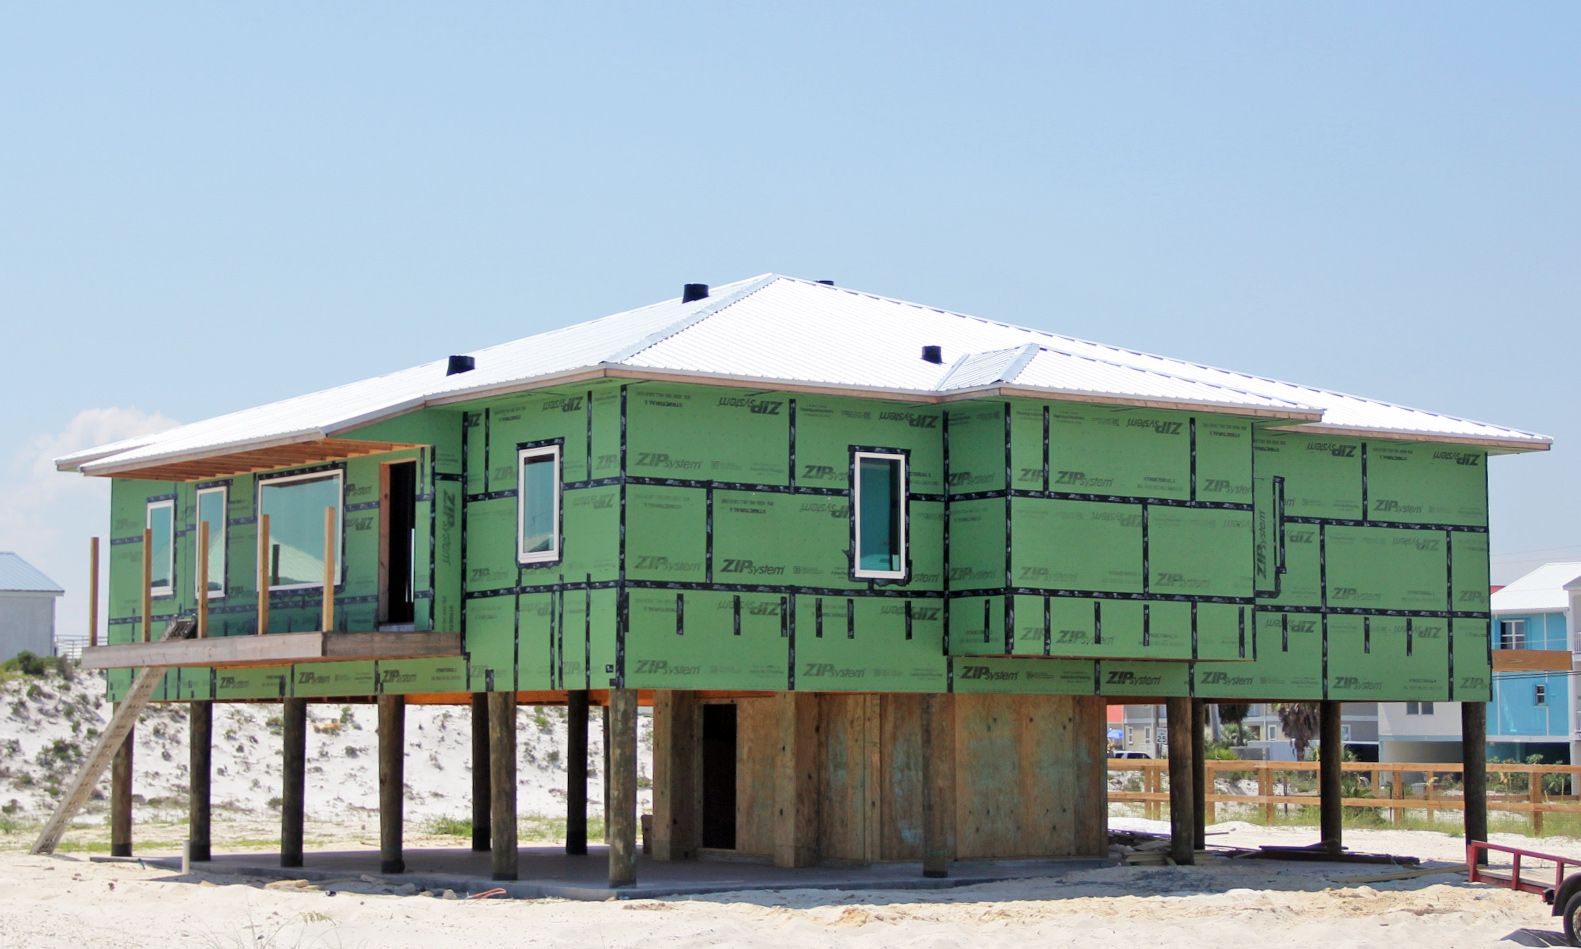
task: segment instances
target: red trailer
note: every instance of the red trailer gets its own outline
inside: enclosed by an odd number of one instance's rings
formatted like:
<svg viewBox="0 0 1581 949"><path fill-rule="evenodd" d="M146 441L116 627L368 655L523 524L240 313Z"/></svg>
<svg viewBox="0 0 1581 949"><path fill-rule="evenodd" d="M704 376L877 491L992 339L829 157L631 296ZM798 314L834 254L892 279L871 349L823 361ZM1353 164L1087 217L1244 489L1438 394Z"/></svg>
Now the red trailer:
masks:
<svg viewBox="0 0 1581 949"><path fill-rule="evenodd" d="M1540 895L1552 908L1553 915L1562 916L1564 933L1571 946L1581 946L1581 872L1567 873L1569 867L1581 868L1581 861L1531 850L1504 846L1473 840L1467 847L1468 879L1472 882L1481 882ZM1512 855L1512 867L1493 869L1483 865L1489 852ZM1537 860L1552 863L1553 867L1529 868L1523 877L1524 860Z"/></svg>

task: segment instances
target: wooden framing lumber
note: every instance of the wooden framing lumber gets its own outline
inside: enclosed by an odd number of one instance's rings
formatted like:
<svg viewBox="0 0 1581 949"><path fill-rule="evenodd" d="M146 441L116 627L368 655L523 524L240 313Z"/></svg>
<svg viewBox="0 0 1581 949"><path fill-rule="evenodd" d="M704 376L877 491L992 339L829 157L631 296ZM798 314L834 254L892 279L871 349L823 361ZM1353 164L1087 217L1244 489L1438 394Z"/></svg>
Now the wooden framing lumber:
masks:
<svg viewBox="0 0 1581 949"><path fill-rule="evenodd" d="M397 874L405 872L403 849L404 807L404 739L405 705L404 696L384 694L378 697L378 768L380 835L380 873Z"/></svg>
<svg viewBox="0 0 1581 949"><path fill-rule="evenodd" d="M337 556L336 537L336 509L332 506L326 506L323 519L324 529L322 592L322 630L327 633L334 631L335 605L335 585Z"/></svg>
<svg viewBox="0 0 1581 949"><path fill-rule="evenodd" d="M195 591L197 603L197 627L196 636L201 639L207 637L208 615L208 592L209 574L208 570L209 550L209 523L200 519L198 526L198 554L197 558Z"/></svg>
<svg viewBox="0 0 1581 949"><path fill-rule="evenodd" d="M90 555L88 621L88 646L92 647L98 645L99 575L99 537L95 536L90 539Z"/></svg>
<svg viewBox="0 0 1581 949"><path fill-rule="evenodd" d="M1190 865L1194 863L1195 849L1195 810L1193 790L1192 744L1191 733L1193 721L1192 699L1183 697L1167 699L1169 794L1171 833L1169 855L1179 865Z"/></svg>
<svg viewBox="0 0 1581 949"><path fill-rule="evenodd" d="M568 854L584 856L587 852L587 786L589 697L585 690L571 690L567 696L567 795L566 799L567 815L565 848Z"/></svg>
<svg viewBox="0 0 1581 949"><path fill-rule="evenodd" d="M189 816L188 849L189 859L196 861L208 861L211 856L211 803L213 703L209 701L194 701L189 704Z"/></svg>
<svg viewBox="0 0 1581 949"><path fill-rule="evenodd" d="M924 694L921 703L921 737L922 745L921 816L923 839L923 876L935 878L947 877L949 861L955 856L955 826L956 822L954 784L956 762L954 694Z"/></svg>
<svg viewBox="0 0 1581 949"><path fill-rule="evenodd" d="M132 856L132 828L133 824L132 795L135 740L135 724L128 729L124 739L114 754L111 771L110 826L111 841L110 846L110 856L127 857Z"/></svg>
<svg viewBox="0 0 1581 949"><path fill-rule="evenodd" d="M1465 838L1468 844L1474 841L1488 840L1486 762L1486 725L1487 705L1481 701L1461 703L1464 824ZM1540 777L1531 773L1529 780L1541 786Z"/></svg>
<svg viewBox="0 0 1581 949"><path fill-rule="evenodd" d="M695 860L699 845L700 790L698 784L700 765L700 711L694 691L664 690L655 693L653 713L653 856L657 861Z"/></svg>
<svg viewBox="0 0 1581 949"><path fill-rule="evenodd" d="M258 544L257 551L257 634L261 636L268 632L270 599L270 520L268 514L259 514L257 521Z"/></svg>
<svg viewBox="0 0 1581 949"><path fill-rule="evenodd" d="M1342 849L1343 823L1343 811L1341 775L1344 756L1341 721L1342 702L1325 699L1319 703L1319 773L1320 845L1336 851Z"/></svg>
<svg viewBox="0 0 1581 949"><path fill-rule="evenodd" d="M485 852L490 851L491 831L491 785L489 696L485 693L473 693L470 697L471 719L472 837L472 851Z"/></svg>
<svg viewBox="0 0 1581 949"><path fill-rule="evenodd" d="M301 867L303 860L304 816L305 800L306 724L307 703L305 699L287 698L283 700L282 759L281 830L280 866L288 868Z"/></svg>
<svg viewBox="0 0 1581 949"><path fill-rule="evenodd" d="M1567 650L1505 649L1494 649L1492 653L1492 672L1560 672L1567 673L1572 670L1572 654Z"/></svg>
<svg viewBox="0 0 1581 949"><path fill-rule="evenodd" d="M516 802L516 695L512 692L492 692L487 695L489 727L491 828L491 877L497 881L517 880L518 876L518 856Z"/></svg>
<svg viewBox="0 0 1581 949"><path fill-rule="evenodd" d="M231 475L293 467L422 447L415 444L399 442L330 438L312 440L197 458L153 464L144 467L103 473L112 477L167 481L196 481Z"/></svg>
<svg viewBox="0 0 1581 949"><path fill-rule="evenodd" d="M460 634L444 632L314 632L280 633L263 636L236 636L137 644L120 644L86 648L81 663L87 669L208 666L230 667L347 660L460 657L461 651Z"/></svg>
<svg viewBox="0 0 1581 949"><path fill-rule="evenodd" d="M142 642L147 643L151 641L152 603L152 530L145 527L142 537L142 575L140 628Z"/></svg>
<svg viewBox="0 0 1581 949"><path fill-rule="evenodd" d="M609 861L608 884L612 889L636 883L637 835L637 704L636 693L629 689L611 689L610 694L610 713L611 735L610 774L611 800L609 804Z"/></svg>

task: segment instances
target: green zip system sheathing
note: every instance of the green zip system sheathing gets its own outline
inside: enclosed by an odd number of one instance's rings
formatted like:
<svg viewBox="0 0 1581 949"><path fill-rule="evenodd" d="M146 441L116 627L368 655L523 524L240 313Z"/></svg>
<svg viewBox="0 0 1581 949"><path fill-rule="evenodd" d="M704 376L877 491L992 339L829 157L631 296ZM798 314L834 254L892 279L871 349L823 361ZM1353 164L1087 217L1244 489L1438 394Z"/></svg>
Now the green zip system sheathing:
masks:
<svg viewBox="0 0 1581 949"><path fill-rule="evenodd" d="M1001 399L928 404L650 382L600 383L425 410L347 434L431 447L344 461L344 582L336 589L338 627L371 630L376 618L380 464L410 458L418 461L416 628L462 632L465 659L305 664L289 669L172 670L160 698L236 698L625 687L670 689L1040 693L1225 699L1486 700L1490 691L1485 450L1277 430L1278 421L1080 403ZM111 642L129 642L138 626L141 529L148 500L176 500L176 596L155 600L155 621L191 610L195 484L115 481ZM851 498L856 450L905 454L908 558L901 579L856 579ZM211 601L211 635L256 633L256 481L301 469L228 478L225 598ZM518 451L550 445L560 448L560 560L521 565L516 552ZM315 628L320 601L317 588L271 595L271 632ZM131 677L112 675L112 694Z"/></svg>

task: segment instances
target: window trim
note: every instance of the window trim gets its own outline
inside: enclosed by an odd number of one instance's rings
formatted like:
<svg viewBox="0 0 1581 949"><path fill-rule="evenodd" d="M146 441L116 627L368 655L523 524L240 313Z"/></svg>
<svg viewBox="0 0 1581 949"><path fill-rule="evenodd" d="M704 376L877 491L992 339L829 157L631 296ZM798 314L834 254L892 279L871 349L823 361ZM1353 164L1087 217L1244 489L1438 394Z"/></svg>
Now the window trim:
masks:
<svg viewBox="0 0 1581 949"><path fill-rule="evenodd" d="M1526 621L1523 617L1516 619L1500 619L1499 624L1499 649L1516 650L1526 648ZM1518 631L1518 636L1507 636L1506 629L1513 633Z"/></svg>
<svg viewBox="0 0 1581 949"><path fill-rule="evenodd" d="M158 500L150 500L145 503L145 530L152 530L152 521L156 510L163 509L168 512L170 527L170 538L166 574L168 582L162 586L153 584L154 577L150 576L148 592L151 597L168 597L174 595L176 550L175 498L165 498Z"/></svg>
<svg viewBox="0 0 1581 949"><path fill-rule="evenodd" d="M563 496L562 445L557 441L552 443L523 446L518 449L516 471L517 490L516 523L517 547L517 562L522 565L540 565L556 563L562 559L562 511ZM551 503L552 529L552 546L546 551L525 551L526 538L524 518L526 501L523 473L528 460L550 457L553 471L552 479L553 495Z"/></svg>
<svg viewBox="0 0 1581 949"><path fill-rule="evenodd" d="M255 514L260 520L263 515L263 496L265 488L289 483L313 480L333 480L337 482L339 500L337 506L339 516L336 520L336 543L337 555L335 587L339 588L344 583L345 575L344 538L345 508L345 471L339 467L328 470L321 470L288 475L260 477L257 482L257 498ZM269 584L269 593L312 589L322 590L324 584L320 580L293 584ZM255 540L258 558L262 558L267 554L261 547L261 537Z"/></svg>
<svg viewBox="0 0 1581 949"><path fill-rule="evenodd" d="M225 576L228 563L228 553L226 543L228 536L228 486L223 484L196 489L194 501L193 548L194 556L193 581L195 597L202 595L204 591L197 591L196 586L199 573L196 566L199 553L199 532L202 521L201 512L202 499L204 495L218 493L221 497L220 535L218 541L210 534L210 554L218 548L220 565L218 581L219 589L214 591L207 591L207 598L211 600L225 598ZM217 581L212 572L208 578L211 583Z"/></svg>
<svg viewBox="0 0 1581 949"><path fill-rule="evenodd" d="M852 578L862 580L892 580L905 581L909 579L909 459L906 451L865 448L853 448L851 464L851 503L850 507L851 531ZM899 569L877 570L862 567L860 516L861 506L861 464L864 459L874 459L899 465L899 490L896 496L899 516Z"/></svg>

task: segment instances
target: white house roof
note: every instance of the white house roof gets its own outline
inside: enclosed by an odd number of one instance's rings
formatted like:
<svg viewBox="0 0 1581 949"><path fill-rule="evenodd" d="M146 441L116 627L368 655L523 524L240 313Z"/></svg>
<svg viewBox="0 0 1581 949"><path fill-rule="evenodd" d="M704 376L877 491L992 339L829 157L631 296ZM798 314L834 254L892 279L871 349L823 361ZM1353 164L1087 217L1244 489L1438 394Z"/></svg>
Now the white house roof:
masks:
<svg viewBox="0 0 1581 949"><path fill-rule="evenodd" d="M414 409L594 377L679 378L723 384L773 385L932 401L1001 393L1224 412L1270 418L1297 429L1479 444L1502 450L1541 450L1551 445L1546 436L1076 339L814 282L770 274L714 288L708 297L690 302L674 299L476 351L473 371L447 376L445 359L56 459L60 469L107 475L161 464L320 439ZM940 346L942 363L921 359L922 346Z"/></svg>
<svg viewBox="0 0 1581 949"><path fill-rule="evenodd" d="M61 587L14 552L0 551L0 592L35 592L48 593L60 595L64 592Z"/></svg>
<svg viewBox="0 0 1581 949"><path fill-rule="evenodd" d="M1491 595L1491 609L1496 614L1512 614L1562 611L1568 607L1567 585L1581 578L1581 562L1556 562L1546 564L1526 574Z"/></svg>

